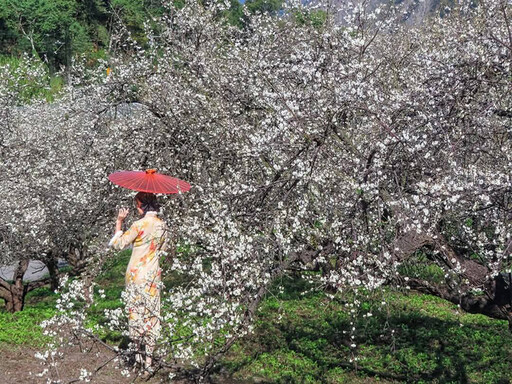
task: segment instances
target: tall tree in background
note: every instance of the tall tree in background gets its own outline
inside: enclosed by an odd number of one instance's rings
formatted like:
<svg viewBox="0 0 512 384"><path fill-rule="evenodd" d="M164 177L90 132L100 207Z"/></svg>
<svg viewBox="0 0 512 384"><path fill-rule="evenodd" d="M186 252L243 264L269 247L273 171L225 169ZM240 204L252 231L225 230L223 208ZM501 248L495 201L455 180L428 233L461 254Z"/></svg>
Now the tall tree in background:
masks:
<svg viewBox="0 0 512 384"><path fill-rule="evenodd" d="M113 29L117 24L123 24L136 40L144 43L144 23L162 12L161 2L157 0L144 1L132 0L112 0L108 1L92 0L81 1L73 0L0 0L0 54L18 56L23 53L30 53L36 55L48 64L52 72L59 70L61 66L69 67L72 57L77 54L92 54L96 51L109 48L110 37Z"/></svg>
<svg viewBox="0 0 512 384"><path fill-rule="evenodd" d="M17 44L17 51L30 51L46 61L52 70L57 70L59 64L69 65L74 45L76 49L85 50L88 40L83 27L76 21L75 16L77 9L77 2L73 0L38 1L34 0L5 0L0 3L0 16L5 24L16 38Z"/></svg>

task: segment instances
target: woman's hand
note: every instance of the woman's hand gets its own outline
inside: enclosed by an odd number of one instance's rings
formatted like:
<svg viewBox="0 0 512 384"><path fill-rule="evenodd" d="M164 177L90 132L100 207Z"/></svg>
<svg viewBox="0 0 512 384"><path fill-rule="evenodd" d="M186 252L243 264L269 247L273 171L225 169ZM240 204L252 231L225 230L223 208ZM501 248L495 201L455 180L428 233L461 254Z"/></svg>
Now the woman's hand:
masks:
<svg viewBox="0 0 512 384"><path fill-rule="evenodd" d="M117 221L123 222L124 220L127 216L129 212L129 209L127 208L121 208L119 211L117 219Z"/></svg>
<svg viewBox="0 0 512 384"><path fill-rule="evenodd" d="M116 227L115 231L117 232L122 230L122 225L124 220L127 216L129 212L129 209L127 208L121 208L119 211L116 223Z"/></svg>

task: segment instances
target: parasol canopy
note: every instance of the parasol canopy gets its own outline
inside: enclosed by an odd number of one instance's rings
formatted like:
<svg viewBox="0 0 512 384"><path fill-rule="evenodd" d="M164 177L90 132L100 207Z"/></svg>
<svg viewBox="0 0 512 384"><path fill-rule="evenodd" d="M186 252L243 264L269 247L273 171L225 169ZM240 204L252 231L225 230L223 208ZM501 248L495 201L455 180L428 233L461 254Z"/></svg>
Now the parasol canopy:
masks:
<svg viewBox="0 0 512 384"><path fill-rule="evenodd" d="M109 180L115 184L125 188L141 192L145 192L159 194L171 194L190 191L190 184L177 178L162 174L156 172L156 169L148 169L145 171L121 171L112 173L108 176Z"/></svg>

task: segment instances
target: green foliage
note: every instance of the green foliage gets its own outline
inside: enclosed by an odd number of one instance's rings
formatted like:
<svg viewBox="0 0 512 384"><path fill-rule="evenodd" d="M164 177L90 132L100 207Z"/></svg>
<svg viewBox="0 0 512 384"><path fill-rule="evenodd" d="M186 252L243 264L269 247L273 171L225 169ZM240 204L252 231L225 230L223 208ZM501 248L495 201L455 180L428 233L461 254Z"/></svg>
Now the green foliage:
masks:
<svg viewBox="0 0 512 384"><path fill-rule="evenodd" d="M71 40L71 44L70 48L72 52L88 52L93 50L93 44L88 34L87 28L81 24L75 21L73 21L69 27L69 32Z"/></svg>
<svg viewBox="0 0 512 384"><path fill-rule="evenodd" d="M56 294L48 288L44 287L35 290L28 293L26 299L25 310L14 313L9 313L4 310L0 311L0 349L15 345L22 345L38 347L42 347L49 341L48 337L43 335L43 329L38 325L44 320L51 318L55 313L55 302Z"/></svg>
<svg viewBox="0 0 512 384"><path fill-rule="evenodd" d="M71 47L72 36L71 27L74 23L74 18L77 8L77 0L1 0L0 5L0 17L16 43L12 53L32 52L42 58L47 58L52 65L67 62Z"/></svg>
<svg viewBox="0 0 512 384"><path fill-rule="evenodd" d="M243 10L243 5L237 0L230 0L230 8L223 13L223 17L225 17L228 23L232 25L237 26L241 28L245 26L247 21L244 15Z"/></svg>
<svg viewBox="0 0 512 384"><path fill-rule="evenodd" d="M0 66L7 69L0 74L0 81L5 82L8 86L19 97L18 103L23 104L28 103L33 100L42 99L49 101L53 101L62 90L64 83L62 78L58 76L52 76L49 71L47 66L40 60L26 60L26 58L4 57L0 56Z"/></svg>
<svg viewBox="0 0 512 384"><path fill-rule="evenodd" d="M257 376L263 377L267 380L277 383L316 383L315 377L318 376L318 368L312 360L305 358L293 351L276 350L271 353L263 353L256 358L251 364L252 372Z"/></svg>
<svg viewBox="0 0 512 384"><path fill-rule="evenodd" d="M47 308L27 307L25 310L14 313L0 312L0 349L6 347L6 345L25 345L42 347L49 341L48 337L44 336L42 328L38 326L42 321L48 319L53 316L54 312L53 308Z"/></svg>
<svg viewBox="0 0 512 384"><path fill-rule="evenodd" d="M95 300L88 312L88 326L93 327L96 325L106 325L106 319L104 313L105 309L114 309L122 307L121 294L124 288L124 281L126 268L130 258L131 250L126 250L117 254L111 259L108 260L103 267L102 271L96 280L97 285L95 288ZM122 340L122 335L116 331L104 331L98 335L105 341L116 343ZM103 289L105 297L101 298L99 294L99 289Z"/></svg>
<svg viewBox="0 0 512 384"><path fill-rule="evenodd" d="M130 250L124 250L105 262L103 266L102 271L99 275L97 280L99 285L103 287L107 285L111 287L113 286L117 287L118 286L124 285L124 279L127 266L130 258L131 252Z"/></svg>
<svg viewBox="0 0 512 384"><path fill-rule="evenodd" d="M263 13L269 13L274 14L282 8L283 0L249 0L245 2L245 3L249 11L254 13L258 12Z"/></svg>
<svg viewBox="0 0 512 384"><path fill-rule="evenodd" d="M301 11L296 11L294 15L296 20L299 25L310 25L316 28L320 28L320 27L324 26L327 20L327 12L323 10L307 11L299 10ZM362 195L363 191L362 189L358 188L356 192L358 195Z"/></svg>
<svg viewBox="0 0 512 384"><path fill-rule="evenodd" d="M435 284L441 283L445 281L445 273L441 267L429 260L424 252L418 251L402 264L398 268L399 273L403 276L425 280Z"/></svg>
<svg viewBox="0 0 512 384"><path fill-rule="evenodd" d="M111 0L110 5L111 11L120 16L124 24L131 32L133 37L140 43L146 43L146 37L144 29L144 23L151 20L152 16L157 16L163 14L163 8L159 1L125 0Z"/></svg>
<svg viewBox="0 0 512 384"><path fill-rule="evenodd" d="M69 65L71 58L77 55L84 55L88 57L98 50L104 49L109 46L110 32L118 21L122 22L128 29L134 38L143 44L145 40L144 23L148 20L163 13L162 2L154 0L145 1L135 0L114 0L107 2L99 0L0 0L0 54L18 57L24 53L29 53L46 61L52 73L59 69L63 65Z"/></svg>
<svg viewBox="0 0 512 384"><path fill-rule="evenodd" d="M249 13L265 13L275 15L282 10L283 0L247 0L245 3L246 8ZM243 9L244 6L237 0L230 0L230 8L222 13L222 15L229 24L243 28L248 27L247 22L247 18L244 14Z"/></svg>

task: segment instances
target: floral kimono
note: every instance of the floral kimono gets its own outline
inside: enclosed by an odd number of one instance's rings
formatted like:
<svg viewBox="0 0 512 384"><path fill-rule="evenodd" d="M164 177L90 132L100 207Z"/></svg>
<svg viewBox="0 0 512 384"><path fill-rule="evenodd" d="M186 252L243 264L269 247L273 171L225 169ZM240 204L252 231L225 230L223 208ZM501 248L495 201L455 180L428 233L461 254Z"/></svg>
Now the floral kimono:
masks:
<svg viewBox="0 0 512 384"><path fill-rule="evenodd" d="M160 331L160 292L161 270L159 266L159 251L164 250L166 243L167 235L166 224L158 218L156 212L148 211L142 219L134 222L127 232L118 231L109 243L113 248L121 250L133 243L132 254L126 271L125 280L126 285L128 321L130 338L138 343L143 342L146 346L146 352L151 354Z"/></svg>

